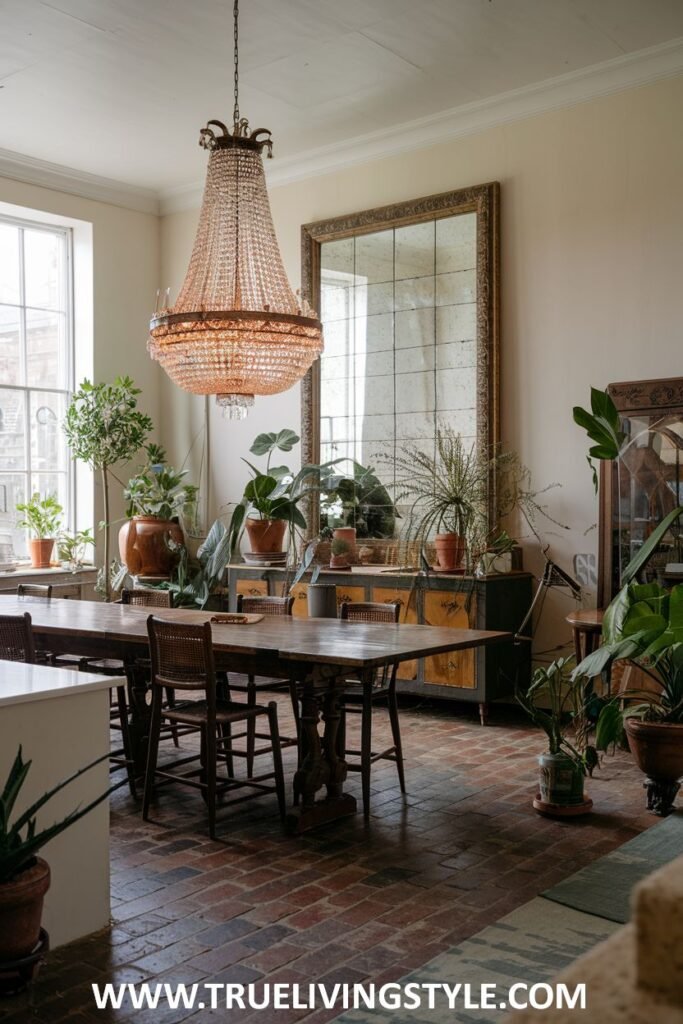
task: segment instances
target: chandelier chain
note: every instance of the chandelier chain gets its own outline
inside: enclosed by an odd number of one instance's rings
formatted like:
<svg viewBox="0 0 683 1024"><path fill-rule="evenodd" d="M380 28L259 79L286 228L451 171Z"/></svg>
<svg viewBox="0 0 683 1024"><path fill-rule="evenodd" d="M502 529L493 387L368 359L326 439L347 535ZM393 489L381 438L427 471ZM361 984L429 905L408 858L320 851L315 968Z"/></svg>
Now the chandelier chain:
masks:
<svg viewBox="0 0 683 1024"><path fill-rule="evenodd" d="M240 116L239 112L238 85L239 62L238 57L238 32L239 0L234 0L233 12L234 28L234 98L233 121L235 130L239 124Z"/></svg>

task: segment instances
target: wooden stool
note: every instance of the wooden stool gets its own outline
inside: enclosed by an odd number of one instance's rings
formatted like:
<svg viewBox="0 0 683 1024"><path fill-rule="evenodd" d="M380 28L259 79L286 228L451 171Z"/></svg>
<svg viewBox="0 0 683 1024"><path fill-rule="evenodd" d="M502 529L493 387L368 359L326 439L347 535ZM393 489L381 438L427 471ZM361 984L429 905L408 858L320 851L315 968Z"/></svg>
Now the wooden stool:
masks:
<svg viewBox="0 0 683 1024"><path fill-rule="evenodd" d="M585 609L571 613L565 617L572 628L576 661L577 665L588 655L592 653L598 646L602 630L603 610L599 609Z"/></svg>

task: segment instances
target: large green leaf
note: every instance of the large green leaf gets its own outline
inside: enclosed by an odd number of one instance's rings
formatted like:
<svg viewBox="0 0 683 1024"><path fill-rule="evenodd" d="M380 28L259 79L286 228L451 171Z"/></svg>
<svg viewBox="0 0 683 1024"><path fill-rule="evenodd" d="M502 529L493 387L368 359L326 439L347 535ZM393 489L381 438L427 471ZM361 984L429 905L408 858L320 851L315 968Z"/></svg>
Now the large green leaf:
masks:
<svg viewBox="0 0 683 1024"><path fill-rule="evenodd" d="M662 541L671 527L683 514L683 506L679 506L668 514L656 528L640 549L637 554L629 563L622 575L622 584L630 583L647 563Z"/></svg>
<svg viewBox="0 0 683 1024"><path fill-rule="evenodd" d="M265 433L258 435L251 446L250 451L256 455L266 455L276 450L287 451L291 451L295 445L299 442L299 437L292 429L285 429L276 434L273 432Z"/></svg>
<svg viewBox="0 0 683 1024"><path fill-rule="evenodd" d="M268 498L276 488L278 483L274 477L263 475L258 475L247 483L244 493L245 498L257 505Z"/></svg>
<svg viewBox="0 0 683 1024"><path fill-rule="evenodd" d="M604 751L620 743L624 733L623 716L620 706L614 702L610 702L602 710L596 724L595 746L597 750Z"/></svg>

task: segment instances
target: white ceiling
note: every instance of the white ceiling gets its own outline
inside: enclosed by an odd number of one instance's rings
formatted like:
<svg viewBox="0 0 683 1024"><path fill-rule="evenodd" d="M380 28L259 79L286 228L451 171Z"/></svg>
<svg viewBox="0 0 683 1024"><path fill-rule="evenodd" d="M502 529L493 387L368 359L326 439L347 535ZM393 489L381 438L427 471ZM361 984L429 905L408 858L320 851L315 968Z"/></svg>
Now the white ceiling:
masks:
<svg viewBox="0 0 683 1024"><path fill-rule="evenodd" d="M252 125L273 130L276 157L286 158L388 129L602 63L683 37L683 0L241 0L240 108ZM0 0L0 148L161 193L202 179L207 155L197 146L198 130L210 117L230 121L232 108L232 5L230 0Z"/></svg>

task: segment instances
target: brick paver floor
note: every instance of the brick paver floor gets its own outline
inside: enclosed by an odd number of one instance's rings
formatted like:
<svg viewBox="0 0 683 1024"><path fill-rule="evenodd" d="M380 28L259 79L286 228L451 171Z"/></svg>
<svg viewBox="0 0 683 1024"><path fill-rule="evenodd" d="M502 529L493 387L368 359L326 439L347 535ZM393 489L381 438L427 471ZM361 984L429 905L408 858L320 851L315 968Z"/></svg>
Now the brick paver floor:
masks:
<svg viewBox="0 0 683 1024"><path fill-rule="evenodd" d="M0 1002L1 1024L68 1021L72 1024L135 1020L137 1024L165 1024L226 1019L226 1013L180 1009L96 1011L90 987L92 982L326 982L394 981L657 821L645 812L641 776L624 751L609 759L588 786L595 803L594 813L581 820L553 821L538 817L530 807L536 773L535 758L544 742L514 708L495 708L490 727L481 728L471 708L417 706L401 710L408 792L402 799L393 764L383 761L373 767L372 815L366 827L361 814L302 837L287 837L280 829L274 797L266 797L219 813L220 842L208 840L201 797L178 787L164 788L147 825L125 788L118 791L112 802L112 930L52 952L31 994ZM339 1011L234 1011L228 1020L284 1024L304 1018L310 1024L332 1019ZM386 711L377 709L375 747L389 738ZM281 731L292 728L285 699L280 701ZM291 781L295 751L285 751L285 769ZM360 799L360 776L353 774L347 786Z"/></svg>

